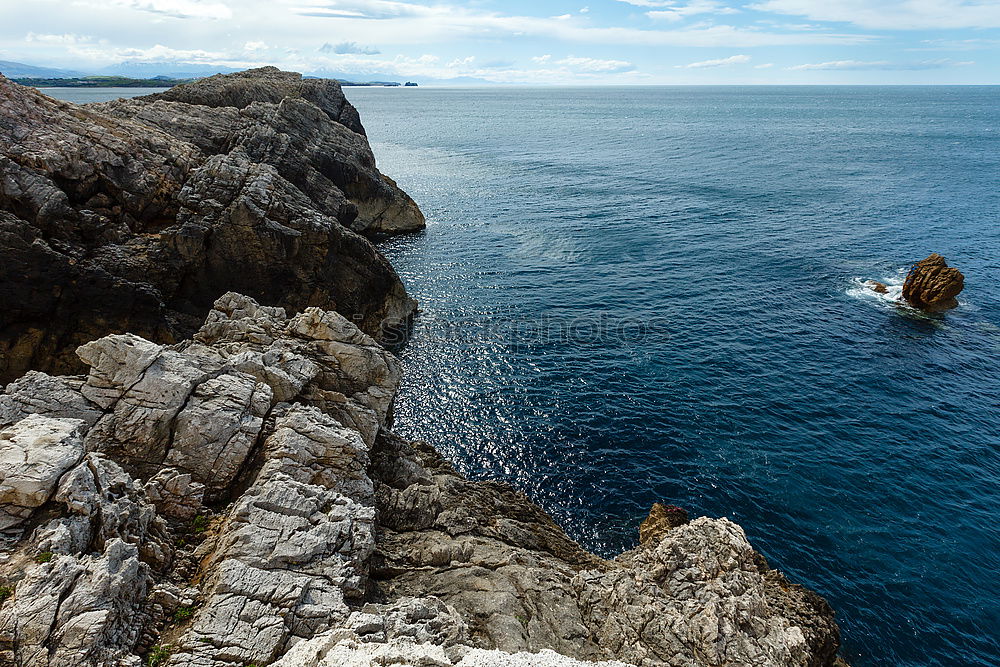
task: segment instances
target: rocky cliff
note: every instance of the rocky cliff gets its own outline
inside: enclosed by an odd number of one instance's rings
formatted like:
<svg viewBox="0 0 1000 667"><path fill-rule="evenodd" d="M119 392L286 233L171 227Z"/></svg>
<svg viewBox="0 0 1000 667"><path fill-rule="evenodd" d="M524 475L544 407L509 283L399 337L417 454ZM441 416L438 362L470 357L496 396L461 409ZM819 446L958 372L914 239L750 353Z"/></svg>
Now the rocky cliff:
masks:
<svg viewBox="0 0 1000 667"><path fill-rule="evenodd" d="M164 347L132 334L113 334L78 348L88 374L61 378L33 371L8 386L0 401L0 525L8 544L0 570L9 597L0 608L0 646L9 665L136 665L142 655L180 666L397 664L577 664L552 654L508 659L507 655L548 650L581 660L618 660L637 665L830 665L839 642L832 612L820 597L788 582L753 550L740 527L724 519L667 522L644 532L644 545L609 562L583 551L543 512L508 486L464 480L428 445L396 437L388 427L401 367L392 355L338 313L311 308L293 316L231 292L222 297L192 341Z"/></svg>
<svg viewBox="0 0 1000 667"><path fill-rule="evenodd" d="M9 381L31 368L70 373L81 369L74 348L111 331L132 332L159 342L174 342L194 333L219 294L231 289L296 311L312 305L339 311L373 335L410 317L415 307L392 268L362 234L375 235L420 229L425 221L413 201L378 170L356 111L346 100L335 81L304 80L298 75L269 68L215 77L149 97L83 107L59 101L0 78L0 304L0 381Z"/></svg>
<svg viewBox="0 0 1000 667"><path fill-rule="evenodd" d="M2 105L20 104L25 117L0 121L21 147L4 158L5 258L20 267L1 278L7 305L22 313L33 275L44 290L103 290L108 303L56 301L36 322L39 356L69 347L92 331L104 329L55 366L82 370L82 374L58 375L32 370L6 386L0 404L0 665L45 666L319 667L385 665L582 667L747 665L821 667L835 664L839 638L832 610L818 595L789 582L752 548L740 527L725 519L689 519L680 509L659 506L643 526L641 546L608 561L582 550L545 513L508 485L465 480L427 444L401 439L390 430L401 365L375 338L383 319L410 307L394 273L349 221L323 212L324 192L305 163L324 162L321 154L257 153L238 137L275 132L282 105L313 115L319 126L338 125L361 146L363 129L334 86L267 70L206 81L195 98L190 89L93 110L65 105L4 82ZM201 325L187 341L171 342L197 309L181 310L158 279L167 260L198 278L200 292L220 291ZM279 308L225 289L242 272L291 271L284 286L255 285L254 293L280 288ZM228 266L228 253L264 239L255 251L262 264ZM113 190L121 184L114 206L100 208L79 189ZM59 308L73 308L86 328L71 335ZM155 342L135 322L161 322ZM367 319L340 305L351 292ZM322 292L321 308L293 295ZM321 267L310 262L319 254L333 257ZM44 355L24 363L44 366Z"/></svg>

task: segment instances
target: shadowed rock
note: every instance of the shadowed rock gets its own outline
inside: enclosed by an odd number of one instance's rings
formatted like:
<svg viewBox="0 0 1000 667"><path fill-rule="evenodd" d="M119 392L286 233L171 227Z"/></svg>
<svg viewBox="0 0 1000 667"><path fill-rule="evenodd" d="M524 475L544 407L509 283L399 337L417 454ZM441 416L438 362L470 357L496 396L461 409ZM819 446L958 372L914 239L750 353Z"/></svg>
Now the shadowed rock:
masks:
<svg viewBox="0 0 1000 667"><path fill-rule="evenodd" d="M925 259L915 264L911 269L904 284L902 294L905 301L916 308L930 312L937 312L957 307L958 303L957 298L964 288L964 275L957 269L949 266L941 255L934 253Z"/></svg>
<svg viewBox="0 0 1000 667"><path fill-rule="evenodd" d="M360 231L376 235L422 228L424 220L414 202L378 171L357 115L335 81L303 80L299 75L266 68L203 80L147 98L84 106L61 102L0 77L0 313L0 382L7 382L32 369L63 373L80 371L74 348L106 334L127 332L168 344L193 334L218 295L232 289L296 311L312 306L339 311L374 337L406 320L416 310L394 270Z"/></svg>

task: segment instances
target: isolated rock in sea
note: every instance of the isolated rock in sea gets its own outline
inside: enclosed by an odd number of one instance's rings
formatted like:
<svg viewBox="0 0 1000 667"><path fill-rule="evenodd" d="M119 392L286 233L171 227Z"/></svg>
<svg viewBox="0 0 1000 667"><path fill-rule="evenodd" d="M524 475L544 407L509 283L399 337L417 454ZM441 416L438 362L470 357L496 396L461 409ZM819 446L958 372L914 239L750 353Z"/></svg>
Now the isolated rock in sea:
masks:
<svg viewBox="0 0 1000 667"><path fill-rule="evenodd" d="M869 288L873 291L880 294L884 294L888 293L888 286L883 283L877 281L871 280L866 283Z"/></svg>
<svg viewBox="0 0 1000 667"><path fill-rule="evenodd" d="M56 377L34 372L7 386L0 400L0 486L7 547L0 563L0 583L14 592L0 607L0 663L31 666L136 666L149 657L168 667L407 665L578 667L608 660L606 667L742 665L824 667L835 663L839 639L833 612L820 597L789 582L752 549L740 527L724 519L681 520L680 513L661 506L636 549L609 561L582 550L544 512L508 485L466 480L426 444L401 438L389 430L401 370L397 359L342 315L312 307L293 316L238 294L223 294L194 339L166 347L129 334L111 334L79 348L87 376Z"/></svg>
<svg viewBox="0 0 1000 667"><path fill-rule="evenodd" d="M422 228L423 218L413 201L378 170L356 112L334 81L303 80L299 75L268 68L206 79L151 97L82 106L61 102L0 77L0 304L0 382L8 382L31 370L72 374L83 370L74 348L108 334L128 332L164 344L190 337L220 294L232 289L297 312L311 305L340 312L376 338L410 317L416 308L392 267L360 231L376 235Z"/></svg>
<svg viewBox="0 0 1000 667"><path fill-rule="evenodd" d="M904 283L902 294L906 302L916 308L931 312L936 312L951 309L958 305L957 297L964 289L964 275L957 269L949 266L941 255L934 253L927 258L916 263L911 269Z"/></svg>

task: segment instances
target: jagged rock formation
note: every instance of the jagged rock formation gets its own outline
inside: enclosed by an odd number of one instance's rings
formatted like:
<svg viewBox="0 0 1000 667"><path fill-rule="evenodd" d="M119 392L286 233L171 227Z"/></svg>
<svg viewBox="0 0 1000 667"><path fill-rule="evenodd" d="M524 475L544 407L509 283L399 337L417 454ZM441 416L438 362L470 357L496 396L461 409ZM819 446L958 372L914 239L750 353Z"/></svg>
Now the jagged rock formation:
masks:
<svg viewBox="0 0 1000 667"><path fill-rule="evenodd" d="M827 603L770 568L736 525L724 519L689 519L683 510L657 505L641 529L641 546L608 562L580 548L540 509L507 485L466 480L425 443L404 440L390 430L401 365L377 340L386 327L407 318L415 307L390 266L365 237L420 228L424 220L413 202L377 170L359 119L336 84L266 68L208 79L145 98L79 107L0 81L0 370L0 478L0 663L27 667L137 667L143 663L179 667L430 665L472 667L688 666L733 665L824 667L837 661L838 629Z"/></svg>
<svg viewBox="0 0 1000 667"><path fill-rule="evenodd" d="M640 544L645 544L662 539L667 533L673 529L686 524L690 521L688 514L684 509L676 506L659 503L655 503L651 509L649 516L639 525Z"/></svg>
<svg viewBox="0 0 1000 667"><path fill-rule="evenodd" d="M930 312L937 312L957 307L958 303L957 298L964 288L964 275L957 269L949 266L941 255L933 253L927 258L916 263L911 269L904 283L902 293L903 299L913 307Z"/></svg>
<svg viewBox="0 0 1000 667"><path fill-rule="evenodd" d="M722 518L660 524L641 546L608 562L582 550L542 511L507 485L464 480L428 445L399 438L390 431L392 403L401 373L397 359L342 316L313 307L293 316L231 292L223 296L193 340L166 347L131 334L109 335L79 348L87 376L55 377L36 371L7 386L0 400L0 517L7 547L0 563L0 581L11 595L0 605L0 664L46 667L77 665L137 667L144 655L163 665L187 667L401 665L577 667L588 660L641 665L696 665L827 666L835 663L839 634L830 609L817 595L789 583L753 550L740 527Z"/></svg>
<svg viewBox="0 0 1000 667"><path fill-rule="evenodd" d="M345 100L338 84L267 68L203 80L150 97L82 107L53 99L0 77L0 304L0 382L8 382L31 369L60 373L81 371L74 349L108 333L129 332L157 342L175 342L195 332L218 295L232 289L297 311L312 305L339 311L373 336L409 317L416 308L390 265L360 232L373 235L421 229L424 220L414 202L378 170L355 109Z"/></svg>

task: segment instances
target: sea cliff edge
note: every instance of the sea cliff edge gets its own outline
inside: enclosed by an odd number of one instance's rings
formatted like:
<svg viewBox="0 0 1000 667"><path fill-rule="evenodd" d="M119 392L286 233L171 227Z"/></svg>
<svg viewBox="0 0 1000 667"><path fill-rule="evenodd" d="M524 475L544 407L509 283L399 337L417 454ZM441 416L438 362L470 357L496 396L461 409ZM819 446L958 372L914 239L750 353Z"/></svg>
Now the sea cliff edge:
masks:
<svg viewBox="0 0 1000 667"><path fill-rule="evenodd" d="M143 98L77 107L0 78L0 382L8 383L0 398L0 664L27 666L329 667L345 665L680 666L734 665L823 667L842 664L834 612L819 595L790 582L753 549L740 526L726 519L687 518L659 507L644 526L640 546L609 561L586 552L527 497L505 484L465 479L430 446L392 433L392 410L401 375L400 361L381 344L417 307L372 239L422 229L425 220L413 200L377 168L360 119L337 83L266 68L200 80Z"/></svg>

